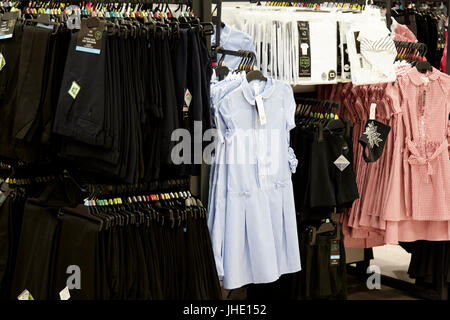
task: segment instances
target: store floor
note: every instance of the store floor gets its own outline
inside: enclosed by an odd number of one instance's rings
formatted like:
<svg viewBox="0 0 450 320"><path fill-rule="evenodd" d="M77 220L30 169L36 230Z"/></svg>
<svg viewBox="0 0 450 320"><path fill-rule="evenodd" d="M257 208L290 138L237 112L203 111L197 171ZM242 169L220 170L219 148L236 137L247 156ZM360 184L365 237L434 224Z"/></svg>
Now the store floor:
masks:
<svg viewBox="0 0 450 320"><path fill-rule="evenodd" d="M362 282L355 277L348 274L348 300L418 300L418 299L407 294L407 293L381 284L381 289L375 289L371 290L367 288L366 284Z"/></svg>
<svg viewBox="0 0 450 320"><path fill-rule="evenodd" d="M418 299L407 294L407 293L381 284L381 289L369 290L364 282L360 281L355 277L351 275L348 275L348 300L418 300ZM224 300L246 300L246 288L241 288L230 291L222 289Z"/></svg>

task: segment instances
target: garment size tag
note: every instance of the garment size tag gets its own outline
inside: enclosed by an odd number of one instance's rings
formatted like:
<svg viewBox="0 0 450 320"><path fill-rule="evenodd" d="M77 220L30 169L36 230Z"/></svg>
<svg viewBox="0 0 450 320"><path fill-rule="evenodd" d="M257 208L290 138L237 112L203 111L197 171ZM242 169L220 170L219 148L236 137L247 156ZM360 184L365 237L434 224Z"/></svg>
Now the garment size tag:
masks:
<svg viewBox="0 0 450 320"><path fill-rule="evenodd" d="M49 25L41 23L37 23L36 26L39 27L52 30L54 29L54 25Z"/></svg>
<svg viewBox="0 0 450 320"><path fill-rule="evenodd" d="M330 247L330 265L335 266L340 264L340 247L339 240L331 240Z"/></svg>
<svg viewBox="0 0 450 320"><path fill-rule="evenodd" d="M370 106L370 118L368 119L372 120L376 120L376 104L374 103L373 102Z"/></svg>
<svg viewBox="0 0 450 320"><path fill-rule="evenodd" d="M183 118L186 119L189 117L189 108L193 98L189 90L186 87L184 97L183 114Z"/></svg>
<svg viewBox="0 0 450 320"><path fill-rule="evenodd" d="M29 291L25 289L18 297L18 300L34 300L34 299Z"/></svg>
<svg viewBox="0 0 450 320"><path fill-rule="evenodd" d="M334 163L336 166L340 171L344 171L350 163L344 155L342 155L336 159Z"/></svg>
<svg viewBox="0 0 450 320"><path fill-rule="evenodd" d="M187 107L189 108L192 100L192 96L189 90L190 89L186 89L185 91L185 95L184 100Z"/></svg>
<svg viewBox="0 0 450 320"><path fill-rule="evenodd" d="M0 51L0 71L2 71L2 70L5 66L6 65L6 61L2 53Z"/></svg>
<svg viewBox="0 0 450 320"><path fill-rule="evenodd" d="M6 20L0 21L0 40L5 39L12 38L13 36L16 19L12 19L10 20Z"/></svg>
<svg viewBox="0 0 450 320"><path fill-rule="evenodd" d="M68 288L67 286L59 293L61 301L62 300L69 300L70 298L70 293Z"/></svg>
<svg viewBox="0 0 450 320"><path fill-rule="evenodd" d="M81 28L78 34L76 50L79 51L96 54L101 54L102 44L103 32L105 28L104 22L99 21L96 27L89 27L85 19L81 23Z"/></svg>
<svg viewBox="0 0 450 320"><path fill-rule="evenodd" d="M257 84L255 82L254 86L255 94L255 104L258 112L260 124L263 125L265 125L267 121L266 122L266 118L264 106L263 99L259 94L259 88Z"/></svg>
<svg viewBox="0 0 450 320"><path fill-rule="evenodd" d="M73 81L71 87L68 92L70 96L72 96L73 99L77 99L76 98L78 94L81 89L77 82Z"/></svg>

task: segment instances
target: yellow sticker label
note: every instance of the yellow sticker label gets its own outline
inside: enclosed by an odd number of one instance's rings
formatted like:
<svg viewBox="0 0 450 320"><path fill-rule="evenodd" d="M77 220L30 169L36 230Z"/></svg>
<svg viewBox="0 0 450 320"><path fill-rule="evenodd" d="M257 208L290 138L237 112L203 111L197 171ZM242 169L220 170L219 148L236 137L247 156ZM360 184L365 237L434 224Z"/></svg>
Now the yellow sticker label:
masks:
<svg viewBox="0 0 450 320"><path fill-rule="evenodd" d="M81 89L81 87L77 84L78 83L74 81L73 80L72 85L68 92L70 96L75 100L78 94Z"/></svg>

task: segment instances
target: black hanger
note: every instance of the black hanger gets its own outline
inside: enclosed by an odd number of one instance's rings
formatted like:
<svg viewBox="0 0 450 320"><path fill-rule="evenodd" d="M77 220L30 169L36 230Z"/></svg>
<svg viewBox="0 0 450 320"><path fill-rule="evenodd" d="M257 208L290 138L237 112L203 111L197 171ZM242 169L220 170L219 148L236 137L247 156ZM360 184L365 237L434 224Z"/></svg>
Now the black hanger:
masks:
<svg viewBox="0 0 450 320"><path fill-rule="evenodd" d="M419 72L424 73L428 71L432 71L433 69L431 64L427 61L424 61L420 60L422 61L417 61L417 64L416 62L415 66Z"/></svg>
<svg viewBox="0 0 450 320"><path fill-rule="evenodd" d="M324 222L326 223L322 223L317 230L317 234L323 234L336 231L336 228L334 223L332 222Z"/></svg>
<svg viewBox="0 0 450 320"><path fill-rule="evenodd" d="M263 74L261 71L257 70L253 70L253 71L248 72L246 78L249 83L252 81L256 80L267 81L267 79Z"/></svg>

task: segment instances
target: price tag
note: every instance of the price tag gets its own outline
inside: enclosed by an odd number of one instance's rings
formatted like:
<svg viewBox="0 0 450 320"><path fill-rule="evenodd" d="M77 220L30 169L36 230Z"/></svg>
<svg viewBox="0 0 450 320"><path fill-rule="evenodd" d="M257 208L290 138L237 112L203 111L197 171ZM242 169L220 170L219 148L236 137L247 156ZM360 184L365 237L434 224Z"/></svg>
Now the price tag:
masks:
<svg viewBox="0 0 450 320"><path fill-rule="evenodd" d="M25 289L18 297L18 300L34 300L34 299L29 291Z"/></svg>
<svg viewBox="0 0 450 320"><path fill-rule="evenodd" d="M73 81L72 84L72 85L68 92L70 96L74 99L76 99L77 96L81 88L77 83L78 82Z"/></svg>
<svg viewBox="0 0 450 320"><path fill-rule="evenodd" d="M186 88L185 93L185 98L184 98L186 106L189 108L192 100L192 96L188 88L187 90Z"/></svg>
<svg viewBox="0 0 450 320"><path fill-rule="evenodd" d="M344 155L341 155L340 157L336 159L334 163L336 166L340 171L344 171L350 163Z"/></svg>
<svg viewBox="0 0 450 320"><path fill-rule="evenodd" d="M331 240L330 251L330 264L333 266L339 265L340 263L340 247L339 240Z"/></svg>
<svg viewBox="0 0 450 320"><path fill-rule="evenodd" d="M70 298L70 293L68 288L67 286L59 293L61 301L62 300L69 300Z"/></svg>
<svg viewBox="0 0 450 320"><path fill-rule="evenodd" d="M2 53L0 51L0 71L5 67L6 63L6 61Z"/></svg>
<svg viewBox="0 0 450 320"><path fill-rule="evenodd" d="M255 94L255 102L259 117L260 124L262 125L266 124L266 117L265 112L263 99L259 94L259 88L257 84L255 82L254 86Z"/></svg>
<svg viewBox="0 0 450 320"><path fill-rule="evenodd" d="M0 40L4 39L8 39L13 37L14 29L16 21L16 19L12 19L10 20L0 20Z"/></svg>
<svg viewBox="0 0 450 320"><path fill-rule="evenodd" d="M372 120L375 120L376 118L376 104L374 103L372 103L370 107L370 118L368 119Z"/></svg>
<svg viewBox="0 0 450 320"><path fill-rule="evenodd" d="M105 28L105 24L102 22L98 22L97 26L93 27L89 27L87 22L84 19L81 23L81 28L78 34L77 44L76 49L78 51L90 53L95 54L100 54L101 52L102 46L103 32ZM90 19L96 19L95 17Z"/></svg>

